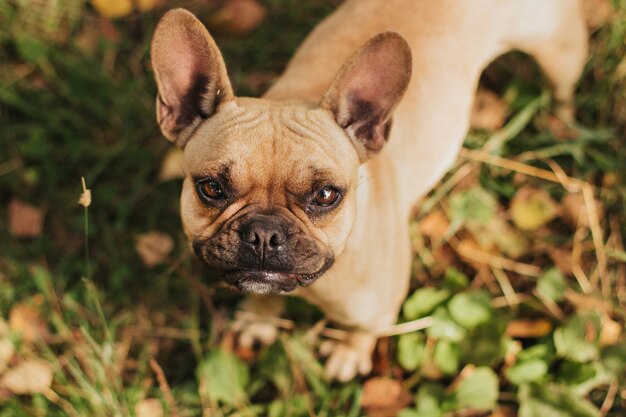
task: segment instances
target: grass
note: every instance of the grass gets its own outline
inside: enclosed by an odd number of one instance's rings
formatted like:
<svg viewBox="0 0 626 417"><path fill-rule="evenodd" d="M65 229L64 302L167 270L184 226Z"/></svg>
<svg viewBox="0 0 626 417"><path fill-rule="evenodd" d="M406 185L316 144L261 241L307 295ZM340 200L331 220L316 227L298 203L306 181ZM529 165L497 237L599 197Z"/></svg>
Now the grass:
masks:
<svg viewBox="0 0 626 417"><path fill-rule="evenodd" d="M297 323L296 331L282 333L278 343L255 353L237 348L230 326L240 296L215 285L191 255L181 229L178 208L179 182L158 180L161 163L171 146L160 135L154 119L155 88L148 59L150 38L162 9L139 13L112 21L101 18L83 1L41 2L49 8L28 7L17 1L0 1L0 218L8 218L8 202L17 198L41 209L45 215L44 231L33 240L12 236L5 222L0 223L0 316L8 320L20 305L37 312L30 322L46 329L32 341L14 330L9 337L16 350L8 365L11 370L32 357L46 360L55 376L50 389L31 395L16 395L0 385L0 416L133 416L144 398L157 398L169 415L358 416L370 412L359 405L372 395L370 377L342 385L325 381L316 350L315 324L321 317L318 311L298 300L290 300L287 317ZM622 416L626 410L624 315L626 300L625 260L626 148L623 141L626 124L626 3L616 0L612 18L592 35L592 53L577 94L578 124L565 132L551 117L549 94L534 63L519 54L510 54L490 67L481 81L502 96L507 106L507 124L496 133L474 129L466 140L467 151L439 187L421 203L411 224L415 251L413 290L403 310L402 322L432 315L436 322L426 331L381 340L373 376L392 378L405 393L382 409L389 415L404 407L403 416L488 415L496 408L528 417L544 406L555 416ZM268 16L258 29L242 36L217 35L238 94L258 95L279 73L305 34L338 3L326 0L267 0ZM565 209L565 197L582 193L532 175L554 169L556 163L567 177L588 183L603 211L596 225L570 224ZM510 207L518 204L526 214L538 205L515 197L523 187L543 190L557 209L552 218L533 230L521 230ZM175 247L164 263L146 268L135 250L136 237L154 229L172 236ZM83 176L94 200L87 210L77 204ZM202 2L185 2L198 15L209 20L213 9ZM608 343L599 338L608 327L622 331ZM484 156L484 144L497 144L491 152L504 160ZM597 257L606 253L606 273L601 275ZM603 234L598 246L591 231ZM516 161L531 170L522 175ZM159 365L167 381L158 377Z"/></svg>

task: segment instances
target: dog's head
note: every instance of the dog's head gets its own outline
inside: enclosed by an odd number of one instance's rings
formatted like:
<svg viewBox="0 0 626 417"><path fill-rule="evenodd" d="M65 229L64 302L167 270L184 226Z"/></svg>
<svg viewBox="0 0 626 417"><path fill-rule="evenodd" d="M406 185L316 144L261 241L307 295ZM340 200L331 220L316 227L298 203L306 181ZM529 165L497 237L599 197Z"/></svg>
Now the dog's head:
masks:
<svg viewBox="0 0 626 417"><path fill-rule="evenodd" d="M235 97L219 50L204 26L189 12L179 9L166 14L157 27L152 44L152 62L158 87L157 118L164 136L184 149L185 177L181 200L182 223L197 256L207 264L224 272L226 281L243 291L256 293L287 292L312 283L331 267L335 259L343 251L355 217L357 173L360 164L382 148L388 137L391 113L406 90L411 70L410 50L403 38L392 32L383 33L370 40L343 66L320 103L284 102Z"/></svg>

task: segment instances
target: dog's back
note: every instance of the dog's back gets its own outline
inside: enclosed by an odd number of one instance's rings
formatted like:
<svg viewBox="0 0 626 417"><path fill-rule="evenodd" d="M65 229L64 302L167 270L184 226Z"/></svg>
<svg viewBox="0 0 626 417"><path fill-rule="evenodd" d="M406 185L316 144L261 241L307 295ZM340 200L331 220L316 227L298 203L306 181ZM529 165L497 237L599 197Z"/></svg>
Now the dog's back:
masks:
<svg viewBox="0 0 626 417"><path fill-rule="evenodd" d="M395 113L390 143L383 151L391 157L407 199L403 205L407 209L439 180L453 161L469 126L469 113L480 74L489 62L509 50L518 49L528 53L536 59L555 88L555 99L565 102L569 101L587 55L586 34L580 2L576 0L479 0L470 2L454 0L349 0L317 27L300 47L281 78L266 94L266 98L279 99L296 98L317 101L327 89L342 63L362 44L373 35L384 30L395 30L409 41L413 55L413 75L408 91Z"/></svg>

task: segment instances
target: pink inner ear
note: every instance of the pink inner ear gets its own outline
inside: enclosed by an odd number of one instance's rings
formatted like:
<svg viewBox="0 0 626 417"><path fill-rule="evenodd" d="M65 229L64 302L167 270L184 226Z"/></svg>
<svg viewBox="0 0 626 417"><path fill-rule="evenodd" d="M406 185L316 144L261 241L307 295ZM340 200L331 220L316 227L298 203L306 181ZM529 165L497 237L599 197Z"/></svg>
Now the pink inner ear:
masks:
<svg viewBox="0 0 626 417"><path fill-rule="evenodd" d="M179 42L168 42L167 60L160 69L160 77L162 81L162 89L161 94L163 100L169 108L180 108L182 100L191 88L198 73L197 57L188 39L182 40L181 38Z"/></svg>
<svg viewBox="0 0 626 417"><path fill-rule="evenodd" d="M383 114L388 113L404 90L406 81L406 74L407 68L401 57L391 47L387 47L381 42L362 54L358 62L346 76L346 91L354 92L361 99L371 103L381 110Z"/></svg>

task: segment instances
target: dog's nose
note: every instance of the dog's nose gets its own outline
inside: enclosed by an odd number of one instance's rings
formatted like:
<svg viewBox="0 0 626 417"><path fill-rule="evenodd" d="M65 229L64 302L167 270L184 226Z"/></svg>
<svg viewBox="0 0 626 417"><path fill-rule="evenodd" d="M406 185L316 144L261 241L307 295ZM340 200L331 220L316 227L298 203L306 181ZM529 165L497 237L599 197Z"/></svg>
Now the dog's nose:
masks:
<svg viewBox="0 0 626 417"><path fill-rule="evenodd" d="M285 242L287 237L286 233L279 220L269 216L259 216L249 223L240 228L240 232L242 241L249 245L260 257L266 256L270 253L280 250Z"/></svg>

